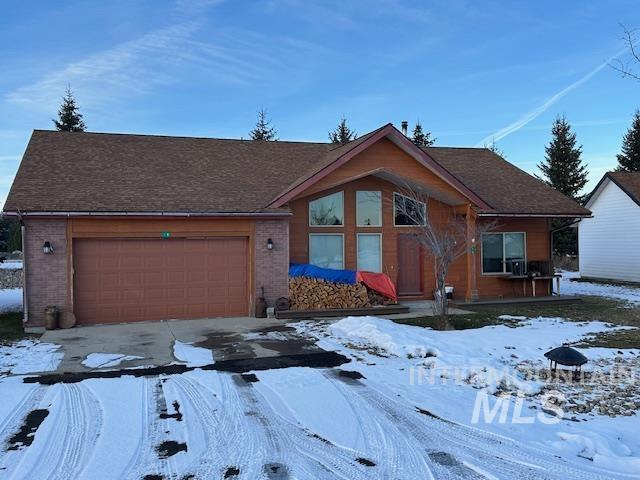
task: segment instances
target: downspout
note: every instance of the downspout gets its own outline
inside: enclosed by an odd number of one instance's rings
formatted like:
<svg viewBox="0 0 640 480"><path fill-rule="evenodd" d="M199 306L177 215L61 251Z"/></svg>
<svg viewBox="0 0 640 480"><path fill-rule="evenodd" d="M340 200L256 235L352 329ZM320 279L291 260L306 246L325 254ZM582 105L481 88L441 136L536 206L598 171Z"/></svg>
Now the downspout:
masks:
<svg viewBox="0 0 640 480"><path fill-rule="evenodd" d="M21 231L21 242L23 259L23 269L22 267L23 275L23 280L22 278L23 286L23 325L26 325L28 321L28 316L27 275L26 249L25 247L26 243L25 236L26 232L26 228L21 214L18 210L18 218L20 223Z"/></svg>

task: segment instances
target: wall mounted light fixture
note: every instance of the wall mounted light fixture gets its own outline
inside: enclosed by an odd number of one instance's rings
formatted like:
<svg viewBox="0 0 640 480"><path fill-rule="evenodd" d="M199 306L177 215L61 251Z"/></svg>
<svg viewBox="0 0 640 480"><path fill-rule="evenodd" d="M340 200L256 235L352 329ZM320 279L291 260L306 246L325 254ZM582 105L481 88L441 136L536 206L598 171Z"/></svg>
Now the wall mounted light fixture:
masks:
<svg viewBox="0 0 640 480"><path fill-rule="evenodd" d="M49 241L45 241L42 248L44 253L47 254L52 254L54 253L54 249L52 245Z"/></svg>
<svg viewBox="0 0 640 480"><path fill-rule="evenodd" d="M270 237L267 241L266 246L268 250L272 250L274 246L274 244L271 238Z"/></svg>

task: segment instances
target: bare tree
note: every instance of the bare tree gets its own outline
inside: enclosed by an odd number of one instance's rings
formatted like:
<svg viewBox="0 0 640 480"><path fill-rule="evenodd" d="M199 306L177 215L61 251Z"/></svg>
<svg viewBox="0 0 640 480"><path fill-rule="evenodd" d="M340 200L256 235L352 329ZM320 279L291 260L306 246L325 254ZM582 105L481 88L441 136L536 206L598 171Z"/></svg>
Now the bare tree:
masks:
<svg viewBox="0 0 640 480"><path fill-rule="evenodd" d="M628 77L640 81L640 73L636 69L640 64L640 44L638 46L637 29L630 29L621 24L621 28L623 29L623 34L622 38L628 50L630 57L625 61L619 59L615 59L608 62L609 66L618 72L623 78Z"/></svg>
<svg viewBox="0 0 640 480"><path fill-rule="evenodd" d="M483 233L495 229L497 222L473 222L470 232L466 216L455 212L453 207L441 216L436 217L429 208L430 196L413 188L405 187L400 189L399 193L394 202L394 214L401 224L414 226L412 231L417 242L423 247L433 263L433 270L435 278L434 307L435 314L438 318L437 327L442 330L451 328L448 319L448 301L446 295L446 281L451 265L457 260L467 254L475 255L476 241Z"/></svg>

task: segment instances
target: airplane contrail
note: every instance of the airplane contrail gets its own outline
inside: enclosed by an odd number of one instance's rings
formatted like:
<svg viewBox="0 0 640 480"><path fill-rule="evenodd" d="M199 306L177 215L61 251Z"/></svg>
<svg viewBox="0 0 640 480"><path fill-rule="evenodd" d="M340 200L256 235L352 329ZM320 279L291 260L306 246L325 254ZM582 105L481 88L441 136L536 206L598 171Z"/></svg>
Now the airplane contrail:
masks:
<svg viewBox="0 0 640 480"><path fill-rule="evenodd" d="M528 112L519 119L494 133L485 137L475 145L481 147L500 140L512 133L517 131L529 123L543 113L563 97L589 80L609 64L613 60L626 51L626 47L600 64L595 68L576 81L552 96L539 106Z"/></svg>

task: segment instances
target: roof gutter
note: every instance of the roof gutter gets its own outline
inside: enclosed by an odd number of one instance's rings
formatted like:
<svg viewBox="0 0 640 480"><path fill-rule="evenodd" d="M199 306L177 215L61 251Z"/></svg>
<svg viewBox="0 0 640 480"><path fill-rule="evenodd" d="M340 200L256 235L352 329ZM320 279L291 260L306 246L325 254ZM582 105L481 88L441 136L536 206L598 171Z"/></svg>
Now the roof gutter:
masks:
<svg viewBox="0 0 640 480"><path fill-rule="evenodd" d="M592 218L592 214L540 214L506 213L478 213L478 217L507 217L530 218Z"/></svg>
<svg viewBox="0 0 640 480"><path fill-rule="evenodd" d="M147 216L170 217L221 217L225 218L234 217L243 217L241 218L251 217L272 218L293 216L291 212L125 212L121 211L107 212L100 212L90 211L86 212L62 211L5 211L4 214L10 216L33 216L84 217L91 216L95 217L114 216L149 217Z"/></svg>

